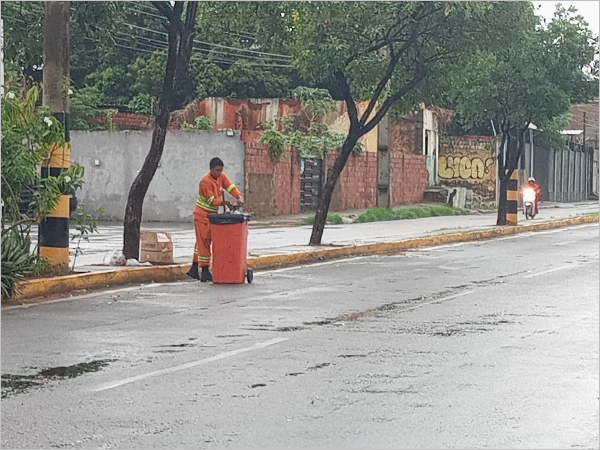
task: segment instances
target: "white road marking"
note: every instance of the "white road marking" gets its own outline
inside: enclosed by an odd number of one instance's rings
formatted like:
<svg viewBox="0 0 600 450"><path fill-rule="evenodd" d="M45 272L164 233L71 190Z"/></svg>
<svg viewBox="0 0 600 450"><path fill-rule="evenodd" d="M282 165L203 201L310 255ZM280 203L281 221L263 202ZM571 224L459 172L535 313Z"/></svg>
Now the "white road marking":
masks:
<svg viewBox="0 0 600 450"><path fill-rule="evenodd" d="M223 353L207 358L178 365L136 376L127 378L121 380L100 385L92 389L93 392L99 392L111 389L155 376L167 374L187 369L240 354L254 350L264 348L268 346L286 341L290 338L279 338L260 343L257 343L250 347L243 348Z"/></svg>
<svg viewBox="0 0 600 450"><path fill-rule="evenodd" d="M534 273L530 275L524 276L525 279L528 279L543 275L554 272L562 270L575 269L581 267L582 265L595 263L598 260L587 261L589 262L579 263L575 263L561 266L539 272Z"/></svg>

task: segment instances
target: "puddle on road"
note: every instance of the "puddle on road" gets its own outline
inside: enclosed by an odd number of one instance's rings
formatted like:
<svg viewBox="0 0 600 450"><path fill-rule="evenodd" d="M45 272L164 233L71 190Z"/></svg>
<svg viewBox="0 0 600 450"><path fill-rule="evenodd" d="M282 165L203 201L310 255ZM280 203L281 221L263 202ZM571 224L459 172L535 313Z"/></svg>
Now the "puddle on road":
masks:
<svg viewBox="0 0 600 450"><path fill-rule="evenodd" d="M43 369L36 374L29 375L5 374L1 374L1 398L6 398L10 396L23 393L32 388L44 386L48 380L58 380L77 377L85 373L96 372L100 370L116 360L112 359L98 360L67 366L61 366Z"/></svg>

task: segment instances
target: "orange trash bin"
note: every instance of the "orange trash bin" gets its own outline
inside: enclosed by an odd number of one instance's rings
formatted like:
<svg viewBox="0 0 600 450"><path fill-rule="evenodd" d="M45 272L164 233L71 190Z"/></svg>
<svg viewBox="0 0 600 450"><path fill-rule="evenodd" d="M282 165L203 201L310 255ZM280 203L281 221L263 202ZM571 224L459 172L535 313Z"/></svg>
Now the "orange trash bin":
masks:
<svg viewBox="0 0 600 450"><path fill-rule="evenodd" d="M253 277L253 273L252 269L247 268L247 247L249 214L237 213L230 213L216 214L208 214L209 221L211 225L212 241L212 275L214 284L243 284L246 280L251 284Z"/></svg>

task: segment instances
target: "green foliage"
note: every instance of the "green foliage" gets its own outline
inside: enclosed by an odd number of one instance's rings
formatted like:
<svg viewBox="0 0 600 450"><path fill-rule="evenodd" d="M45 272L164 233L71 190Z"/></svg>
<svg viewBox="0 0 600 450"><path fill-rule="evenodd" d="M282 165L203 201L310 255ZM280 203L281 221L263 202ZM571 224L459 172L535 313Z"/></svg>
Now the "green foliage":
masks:
<svg viewBox="0 0 600 450"><path fill-rule="evenodd" d="M104 1L100 2L70 2L71 28L71 75L77 88L83 86L86 75L96 70L99 65L108 60L110 53L114 50L116 33L122 30L125 6L124 2L114 1ZM43 62L43 47L44 1L15 1L2 3L2 18L4 22L4 58L7 65L17 67L21 70L39 69Z"/></svg>
<svg viewBox="0 0 600 450"><path fill-rule="evenodd" d="M2 224L2 293L7 297L14 293L15 283L25 275L38 273L44 269L43 262L38 260L36 253L31 253L31 244L29 239L32 224L44 219L55 207L61 195L69 193L71 189L79 189L83 184L84 168L75 163L58 175L42 178L37 168L46 164L48 154L65 145L63 127L50 113L47 108L36 106L38 95L37 87L32 87L21 100L14 93L9 91L1 100L2 125L2 179L1 192L3 205ZM32 191L32 200L27 211L22 213L19 208L21 193L27 189Z"/></svg>
<svg viewBox="0 0 600 450"><path fill-rule="evenodd" d="M301 158L323 158L330 149L340 149L346 137L344 134L330 131L324 120L324 116L335 108L335 102L326 90L300 86L293 91L293 98L300 100L302 105L300 114L292 116L285 116L277 122L269 122L262 124L266 129L259 139L260 142L269 144L273 161L278 161L285 151L285 145L296 147ZM362 147L359 141L355 147L355 151L360 152ZM277 124L282 131L276 129Z"/></svg>
<svg viewBox="0 0 600 450"><path fill-rule="evenodd" d="M287 136L280 132L274 129L266 129L261 135L259 139L259 143L264 143L269 145L269 149L271 158L273 162L278 162L281 158L285 152L285 147L288 142Z"/></svg>
<svg viewBox="0 0 600 450"><path fill-rule="evenodd" d="M31 253L30 249L31 245L31 241L28 234L24 235L15 230L2 230L1 237L1 290L3 298L11 298L18 290L18 281L22 279L27 275L36 273L38 268L36 255Z"/></svg>
<svg viewBox="0 0 600 450"><path fill-rule="evenodd" d="M546 27L540 26L531 4L524 2L508 2L493 6L496 12L495 20L490 22L489 38L480 40L478 51L474 52L469 59L458 62L449 74L447 92L455 95L451 101L457 111L459 120L468 127L493 120L497 126L504 124L516 129L533 122L539 128L550 129L554 120L568 111L570 104L589 100L598 93L598 81L594 77L594 55L597 51L597 41L580 17L558 5L554 19Z"/></svg>
<svg viewBox="0 0 600 450"><path fill-rule="evenodd" d="M203 131L212 130L212 122L209 116L199 116L194 119L194 124L190 124L186 122L183 122L180 129L183 131Z"/></svg>
<svg viewBox="0 0 600 450"><path fill-rule="evenodd" d="M327 215L326 222L328 224L338 225L343 223L342 217L338 214L334 213L331 213ZM300 221L298 225L313 225L315 220L315 216L313 215L308 217L307 217Z"/></svg>
<svg viewBox="0 0 600 450"><path fill-rule="evenodd" d="M399 209L385 208L380 207L372 208L360 215L355 219L355 223L365 223L369 222L410 219L441 216L458 215L466 215L470 213L466 210L456 208L446 205L423 205L419 206L404 207Z"/></svg>
<svg viewBox="0 0 600 450"><path fill-rule="evenodd" d="M71 97L71 128L74 130L92 130L103 129L100 125L93 120L103 113L97 106L103 102L103 96L99 89L95 86L91 87L87 86L80 89L72 89L73 93Z"/></svg>
<svg viewBox="0 0 600 450"><path fill-rule="evenodd" d="M19 221L20 217L18 204L21 192L28 186L36 184L39 177L37 167L46 156L48 147L52 144L64 145L64 133L61 125L51 114L47 108L36 107L38 91L35 87L30 89L21 101L12 91L5 94L1 99L2 113L2 139L1 152L2 162L1 195L6 214L2 216L3 223L10 218L15 221Z"/></svg>
<svg viewBox="0 0 600 450"><path fill-rule="evenodd" d="M288 76L279 74L274 70L256 66L242 60L237 61L224 71L224 78L219 96L229 98L276 98L289 96L290 91L290 80Z"/></svg>
<svg viewBox="0 0 600 450"><path fill-rule="evenodd" d="M547 123L543 130L534 131L534 146L549 149L559 150L568 148L568 146L564 136L559 133L567 128L571 118L571 112L566 112L554 118Z"/></svg>
<svg viewBox="0 0 600 450"><path fill-rule="evenodd" d="M157 99L149 94L147 93L138 93L128 104L128 109L132 112L137 114L141 114L150 116L154 115L155 111L155 106L157 103Z"/></svg>
<svg viewBox="0 0 600 450"><path fill-rule="evenodd" d="M132 88L133 92L144 93L158 99L166 68L166 61L167 55L165 51L155 51L148 57L137 57L133 63L128 68L132 81Z"/></svg>
<svg viewBox="0 0 600 450"><path fill-rule="evenodd" d="M97 70L88 74L85 78L86 84L95 88L99 91L100 97L105 102L117 104L127 103L130 98L134 96L134 90L132 86L133 72L125 67L114 66L116 67L107 67L101 70Z"/></svg>

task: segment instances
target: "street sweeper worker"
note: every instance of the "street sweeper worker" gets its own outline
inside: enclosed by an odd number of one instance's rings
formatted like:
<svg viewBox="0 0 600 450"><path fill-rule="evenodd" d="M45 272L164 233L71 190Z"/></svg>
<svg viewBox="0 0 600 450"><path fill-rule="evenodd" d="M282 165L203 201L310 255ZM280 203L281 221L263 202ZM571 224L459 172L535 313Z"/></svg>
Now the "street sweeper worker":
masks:
<svg viewBox="0 0 600 450"><path fill-rule="evenodd" d="M209 166L210 170L199 182L199 192L194 209L193 214L196 241L192 266L187 273L189 276L202 282L212 282L212 276L209 269L211 261L211 245L212 241L211 230L208 215L212 213L217 213L220 206L226 206L231 209L233 203L223 199L223 191L227 192L237 199L237 205L242 207L243 203L241 193L237 188L223 172L224 164L220 158L216 157L211 160Z"/></svg>

